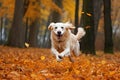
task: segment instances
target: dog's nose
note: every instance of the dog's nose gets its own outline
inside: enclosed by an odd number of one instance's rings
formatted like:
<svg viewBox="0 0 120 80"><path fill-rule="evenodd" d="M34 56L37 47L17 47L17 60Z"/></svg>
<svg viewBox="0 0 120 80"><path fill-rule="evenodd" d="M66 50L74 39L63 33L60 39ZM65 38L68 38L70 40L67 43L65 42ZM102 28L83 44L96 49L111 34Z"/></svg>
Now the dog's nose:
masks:
<svg viewBox="0 0 120 80"><path fill-rule="evenodd" d="M57 34L60 35L61 35L61 31L58 31Z"/></svg>

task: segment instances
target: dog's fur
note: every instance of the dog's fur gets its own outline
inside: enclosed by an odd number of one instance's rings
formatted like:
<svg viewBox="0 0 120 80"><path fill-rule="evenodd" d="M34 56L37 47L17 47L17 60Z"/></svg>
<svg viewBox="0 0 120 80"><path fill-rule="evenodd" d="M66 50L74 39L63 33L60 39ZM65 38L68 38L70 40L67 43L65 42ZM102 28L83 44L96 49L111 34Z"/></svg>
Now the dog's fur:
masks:
<svg viewBox="0 0 120 80"><path fill-rule="evenodd" d="M85 34L85 32L83 28L78 28L78 31L76 35L74 35L71 31L72 29L76 29L75 28L71 23L67 22L65 23L51 23L48 27L49 30L51 30L51 45L52 45L51 49L52 53L56 56L57 61L61 61L64 56L68 56L72 55L70 53L72 50L76 56L79 56L80 54L79 49L80 51L79 47L80 49L79 41Z"/></svg>

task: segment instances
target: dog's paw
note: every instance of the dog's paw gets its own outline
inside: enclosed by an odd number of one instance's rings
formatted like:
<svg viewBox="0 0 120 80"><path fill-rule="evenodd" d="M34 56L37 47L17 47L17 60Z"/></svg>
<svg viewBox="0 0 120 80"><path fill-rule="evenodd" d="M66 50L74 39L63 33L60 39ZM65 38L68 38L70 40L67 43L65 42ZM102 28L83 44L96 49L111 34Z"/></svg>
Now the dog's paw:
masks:
<svg viewBox="0 0 120 80"><path fill-rule="evenodd" d="M59 62L63 60L60 58L55 59Z"/></svg>
<svg viewBox="0 0 120 80"><path fill-rule="evenodd" d="M63 57L59 55L58 58L62 59Z"/></svg>
<svg viewBox="0 0 120 80"><path fill-rule="evenodd" d="M62 57L58 55L56 55L56 59L58 62L62 61Z"/></svg>

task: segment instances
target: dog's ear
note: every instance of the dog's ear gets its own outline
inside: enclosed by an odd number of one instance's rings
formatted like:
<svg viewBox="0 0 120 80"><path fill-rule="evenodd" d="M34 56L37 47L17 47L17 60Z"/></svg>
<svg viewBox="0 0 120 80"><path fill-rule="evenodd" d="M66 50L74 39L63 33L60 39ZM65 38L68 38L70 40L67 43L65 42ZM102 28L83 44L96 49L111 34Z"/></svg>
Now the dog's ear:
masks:
<svg viewBox="0 0 120 80"><path fill-rule="evenodd" d="M76 28L69 22L64 23L66 24L67 28L68 29L72 30Z"/></svg>
<svg viewBox="0 0 120 80"><path fill-rule="evenodd" d="M70 30L74 30L75 28L73 25L69 27Z"/></svg>
<svg viewBox="0 0 120 80"><path fill-rule="evenodd" d="M49 27L48 25L48 30L52 30L53 29L53 25L56 23L51 22L53 23L50 23Z"/></svg>

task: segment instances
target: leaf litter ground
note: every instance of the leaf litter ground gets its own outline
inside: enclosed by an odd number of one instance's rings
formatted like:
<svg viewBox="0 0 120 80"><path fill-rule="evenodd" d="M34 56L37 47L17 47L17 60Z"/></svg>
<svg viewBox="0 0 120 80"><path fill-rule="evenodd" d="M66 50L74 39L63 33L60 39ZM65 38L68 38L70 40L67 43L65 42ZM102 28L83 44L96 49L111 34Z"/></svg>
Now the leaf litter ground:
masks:
<svg viewBox="0 0 120 80"><path fill-rule="evenodd" d="M104 54L101 52L97 52L97 55L93 56L94 55L88 55L82 54L78 57L73 56L74 62L71 62L68 57L65 57L62 62L57 62L54 56L51 54L50 49L32 48L26 48L24 49L7 47L3 46L0 46L0 80L92 80L120 80L120 52L116 52L114 55L110 54Z"/></svg>

